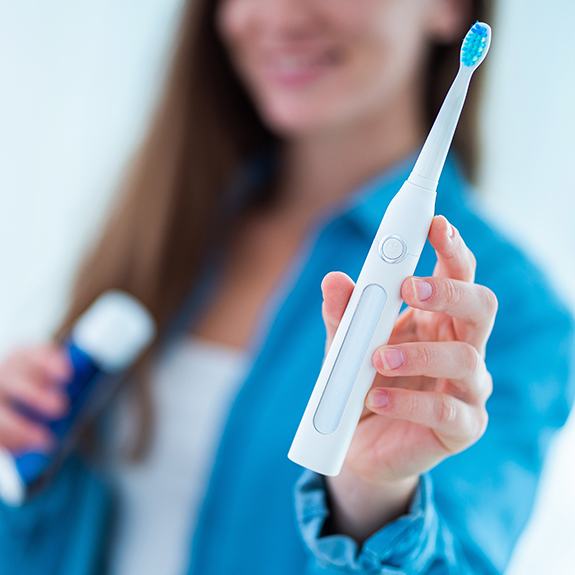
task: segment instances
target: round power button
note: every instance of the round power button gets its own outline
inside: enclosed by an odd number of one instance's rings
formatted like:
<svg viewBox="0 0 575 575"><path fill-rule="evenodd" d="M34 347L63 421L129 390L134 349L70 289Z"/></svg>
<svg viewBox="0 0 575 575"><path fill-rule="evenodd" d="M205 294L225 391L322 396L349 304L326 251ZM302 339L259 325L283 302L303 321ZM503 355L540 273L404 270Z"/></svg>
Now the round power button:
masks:
<svg viewBox="0 0 575 575"><path fill-rule="evenodd" d="M402 260L407 252L407 247L403 239L394 235L384 238L380 244L380 256L386 261L390 263L397 263Z"/></svg>

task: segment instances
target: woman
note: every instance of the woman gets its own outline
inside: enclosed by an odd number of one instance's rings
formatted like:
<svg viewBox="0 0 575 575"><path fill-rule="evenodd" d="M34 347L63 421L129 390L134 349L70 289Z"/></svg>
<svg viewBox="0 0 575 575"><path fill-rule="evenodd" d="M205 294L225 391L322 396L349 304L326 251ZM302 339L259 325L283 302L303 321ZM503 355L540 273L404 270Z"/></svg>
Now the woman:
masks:
<svg viewBox="0 0 575 575"><path fill-rule="evenodd" d="M475 133L470 100L438 191L437 213L416 275L401 286L407 307L398 320L391 340L372 357L378 372L341 475L326 479L289 463L286 454L319 368L350 295L353 284L386 205L406 177L456 68L460 41L473 19L486 19L484 2L437 0L260 0L195 0L186 7L181 36L162 104L101 240L80 271L71 308L62 333L97 294L110 287L123 288L138 296L156 316L161 332L157 347L115 405L95 441L106 449L73 454L46 487L21 508L1 507L0 546L3 573L229 574L372 573L501 573L528 517L549 438L564 423L569 407L568 371L573 328L570 316L530 261L478 215L461 169L471 173ZM49 345L16 352L1 364L0 443L11 449L50 443L46 431L18 418L8 405L13 397L53 416L66 410L57 382L70 370L60 350ZM141 462L116 458L133 428L139 429L135 450Z"/></svg>

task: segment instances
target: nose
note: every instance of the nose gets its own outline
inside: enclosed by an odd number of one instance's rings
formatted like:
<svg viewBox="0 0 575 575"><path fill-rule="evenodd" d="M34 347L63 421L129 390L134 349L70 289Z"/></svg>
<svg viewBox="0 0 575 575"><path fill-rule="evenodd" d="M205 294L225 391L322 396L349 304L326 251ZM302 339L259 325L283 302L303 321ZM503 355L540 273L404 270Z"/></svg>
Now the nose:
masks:
<svg viewBox="0 0 575 575"><path fill-rule="evenodd" d="M316 8L317 0L260 0L256 9L258 22L261 34L275 40L279 37L283 39L297 39L309 36L313 31L313 25L317 20L318 16L318 12Z"/></svg>

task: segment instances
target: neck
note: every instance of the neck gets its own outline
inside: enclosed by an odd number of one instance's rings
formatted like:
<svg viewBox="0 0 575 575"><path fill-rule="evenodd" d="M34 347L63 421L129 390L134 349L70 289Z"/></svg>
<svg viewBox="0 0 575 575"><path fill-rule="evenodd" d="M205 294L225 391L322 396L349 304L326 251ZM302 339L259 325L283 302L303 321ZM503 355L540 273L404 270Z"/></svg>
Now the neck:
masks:
<svg viewBox="0 0 575 575"><path fill-rule="evenodd" d="M418 148L423 138L423 121L418 112L420 104L403 97L388 113L378 113L359 121L326 132L311 134L286 142L282 156L282 169L278 202L284 210L295 212L304 210L308 213L320 211L341 199L367 180L390 167Z"/></svg>

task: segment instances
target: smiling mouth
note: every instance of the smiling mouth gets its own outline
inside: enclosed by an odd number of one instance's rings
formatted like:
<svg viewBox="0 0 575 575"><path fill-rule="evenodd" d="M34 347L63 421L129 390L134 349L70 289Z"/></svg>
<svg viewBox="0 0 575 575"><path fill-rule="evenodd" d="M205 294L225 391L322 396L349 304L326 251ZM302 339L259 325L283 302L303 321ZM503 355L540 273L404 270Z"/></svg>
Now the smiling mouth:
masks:
<svg viewBox="0 0 575 575"><path fill-rule="evenodd" d="M286 87L303 87L309 85L318 80L335 67L338 63L338 59L333 52L322 52L321 54L312 56L308 55L280 54L270 57L266 59L263 67L264 75L268 80Z"/></svg>

